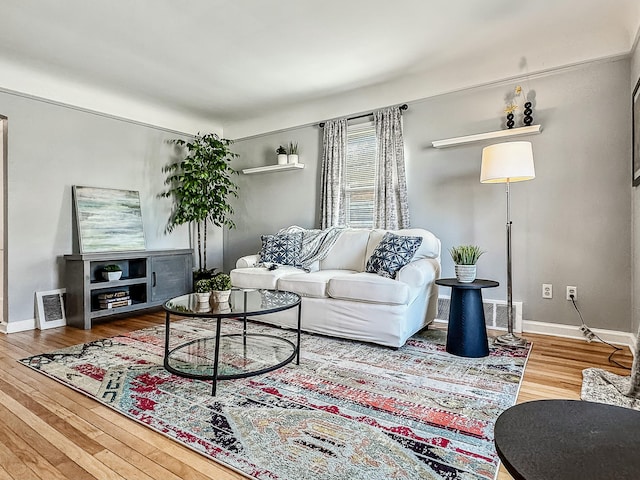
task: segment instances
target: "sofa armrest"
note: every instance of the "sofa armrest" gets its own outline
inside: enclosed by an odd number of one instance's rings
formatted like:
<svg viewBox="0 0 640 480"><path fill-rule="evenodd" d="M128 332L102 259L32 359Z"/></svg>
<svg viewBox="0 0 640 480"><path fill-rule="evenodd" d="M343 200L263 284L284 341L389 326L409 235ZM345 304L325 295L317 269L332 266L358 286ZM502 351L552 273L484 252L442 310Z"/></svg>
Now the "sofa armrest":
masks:
<svg viewBox="0 0 640 480"><path fill-rule="evenodd" d="M396 279L406 284L411 288L419 288L429 283L433 283L439 276L440 270L439 262L435 259L425 258L415 260L404 266L397 274Z"/></svg>
<svg viewBox="0 0 640 480"><path fill-rule="evenodd" d="M250 255L244 256L238 259L236 263L236 268L244 268L253 267L257 264L259 260L259 255L257 254L253 254L255 255Z"/></svg>

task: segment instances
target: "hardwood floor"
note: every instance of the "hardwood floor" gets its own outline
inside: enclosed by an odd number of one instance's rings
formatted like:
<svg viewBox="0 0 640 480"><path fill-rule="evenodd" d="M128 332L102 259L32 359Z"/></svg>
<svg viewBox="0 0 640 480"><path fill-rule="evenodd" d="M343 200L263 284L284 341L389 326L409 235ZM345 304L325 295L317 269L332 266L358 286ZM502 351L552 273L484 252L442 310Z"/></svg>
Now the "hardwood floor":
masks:
<svg viewBox="0 0 640 480"><path fill-rule="evenodd" d="M68 327L47 330L0 335L0 480L104 479L213 479L218 480L239 479L244 477L210 460L78 393L15 362L20 358L145 327L163 322L165 315L159 311L100 323L86 331ZM603 344L536 335L526 335L534 344L517 402L548 398L579 398L582 369L592 366L603 367L615 373L625 374L624 370L608 364L607 359L611 349ZM618 361L630 366L633 357L626 348L623 354L615 354ZM504 480L512 478L502 469L497 479Z"/></svg>

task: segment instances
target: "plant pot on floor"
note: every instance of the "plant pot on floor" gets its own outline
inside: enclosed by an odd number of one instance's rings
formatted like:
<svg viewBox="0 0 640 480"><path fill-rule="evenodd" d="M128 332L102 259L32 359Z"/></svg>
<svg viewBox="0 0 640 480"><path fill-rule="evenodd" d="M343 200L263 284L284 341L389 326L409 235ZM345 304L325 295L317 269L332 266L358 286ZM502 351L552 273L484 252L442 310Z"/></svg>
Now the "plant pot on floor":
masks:
<svg viewBox="0 0 640 480"><path fill-rule="evenodd" d="M455 265L455 272L457 280L461 283L472 283L476 279L477 265Z"/></svg>

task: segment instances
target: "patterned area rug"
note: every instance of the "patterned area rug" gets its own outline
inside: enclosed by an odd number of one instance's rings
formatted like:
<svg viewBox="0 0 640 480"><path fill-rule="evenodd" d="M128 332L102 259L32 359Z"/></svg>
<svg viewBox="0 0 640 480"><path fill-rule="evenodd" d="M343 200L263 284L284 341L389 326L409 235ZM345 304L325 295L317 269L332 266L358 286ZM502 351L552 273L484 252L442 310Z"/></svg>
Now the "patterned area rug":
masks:
<svg viewBox="0 0 640 480"><path fill-rule="evenodd" d="M500 412L514 404L530 349L508 349L492 346L490 356L478 359L459 358L445 353L445 331L430 330L413 337L399 350L303 333L300 366L293 363L269 373L245 379L219 381L217 397L211 397L211 383L173 376L162 367L164 327L159 326L24 359L20 362L83 393L209 457L256 479L367 479L493 479L499 462L493 444L493 425ZM215 321L188 319L172 323L172 338L179 342L198 336L214 336ZM252 324L250 330L292 337L293 332ZM240 333L240 322L225 321L222 333Z"/></svg>

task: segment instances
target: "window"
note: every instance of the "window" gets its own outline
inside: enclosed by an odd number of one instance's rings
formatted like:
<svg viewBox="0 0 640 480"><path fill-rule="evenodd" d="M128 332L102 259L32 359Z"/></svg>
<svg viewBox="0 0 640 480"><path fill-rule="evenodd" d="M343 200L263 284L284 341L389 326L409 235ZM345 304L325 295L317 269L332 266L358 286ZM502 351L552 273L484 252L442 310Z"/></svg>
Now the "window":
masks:
<svg viewBox="0 0 640 480"><path fill-rule="evenodd" d="M376 141L375 128L373 122L369 122L348 127L347 135L346 171L345 176L346 181L345 194L345 221L348 226L354 228L373 228L374 216L374 203L376 171Z"/></svg>

